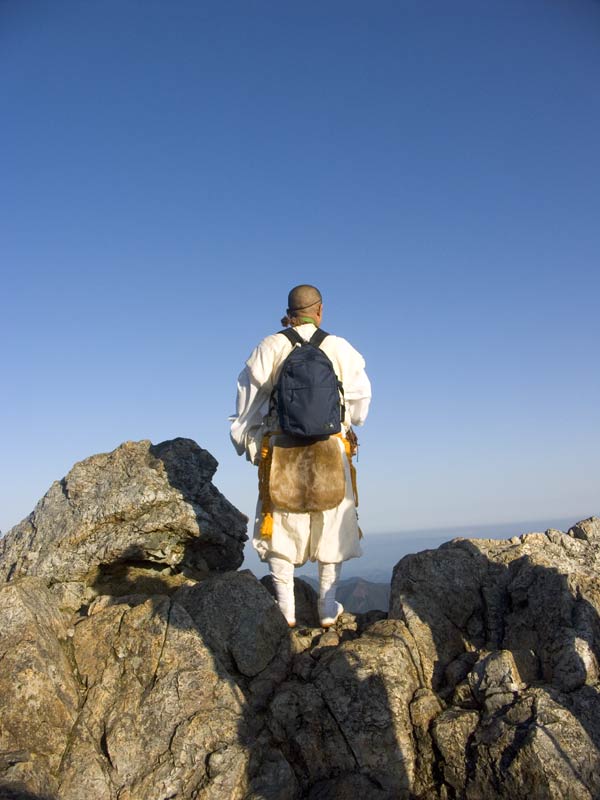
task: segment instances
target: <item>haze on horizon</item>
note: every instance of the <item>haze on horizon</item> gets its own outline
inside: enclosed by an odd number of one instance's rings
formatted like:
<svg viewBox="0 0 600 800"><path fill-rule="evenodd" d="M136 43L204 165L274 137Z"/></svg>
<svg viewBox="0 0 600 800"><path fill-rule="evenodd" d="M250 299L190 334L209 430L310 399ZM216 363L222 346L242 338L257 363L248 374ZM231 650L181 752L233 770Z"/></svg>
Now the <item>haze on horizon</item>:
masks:
<svg viewBox="0 0 600 800"><path fill-rule="evenodd" d="M545 520L578 520L598 513L600 430L598 411L600 152L600 4L591 0L458 0L454 3L385 0L375 6L353 0L316 4L181 2L30 3L8 0L0 6L0 89L6 110L1 135L0 266L2 280L0 460L0 529L5 532L27 515L50 486L81 459L136 439L194 438L220 461L214 484L252 519L256 493L256 471L234 453L227 435L237 375L257 340L278 329L289 287L302 281L319 285L325 299L324 329L347 337L365 356L374 391L371 414L359 437L360 522L366 534Z"/></svg>

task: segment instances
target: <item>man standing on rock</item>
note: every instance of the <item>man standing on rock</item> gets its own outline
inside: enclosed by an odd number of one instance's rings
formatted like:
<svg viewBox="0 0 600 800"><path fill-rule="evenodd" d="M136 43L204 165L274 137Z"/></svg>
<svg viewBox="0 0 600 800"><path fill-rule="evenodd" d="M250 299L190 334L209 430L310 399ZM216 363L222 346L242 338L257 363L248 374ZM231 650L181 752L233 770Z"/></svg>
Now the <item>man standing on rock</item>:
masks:
<svg viewBox="0 0 600 800"><path fill-rule="evenodd" d="M294 567L303 565L308 560L319 562L319 614L322 627L332 626L344 608L334 599L342 562L361 555L360 538L356 508L358 503L353 456L356 450L356 438L350 426L364 424L372 395L363 357L343 338L327 334L319 328L323 313L322 294L312 285L298 285L289 292L287 314L281 321L286 329L263 339L252 353L238 379L236 415L232 418L231 438L238 455L244 454L259 468L259 493L253 543L261 559L268 562L278 604L290 627L295 626Z"/></svg>

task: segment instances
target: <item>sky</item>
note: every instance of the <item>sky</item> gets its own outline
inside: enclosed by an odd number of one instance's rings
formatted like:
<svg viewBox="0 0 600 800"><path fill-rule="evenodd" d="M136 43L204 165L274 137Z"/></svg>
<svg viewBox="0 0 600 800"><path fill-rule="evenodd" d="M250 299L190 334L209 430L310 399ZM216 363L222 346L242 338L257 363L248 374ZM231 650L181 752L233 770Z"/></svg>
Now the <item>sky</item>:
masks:
<svg viewBox="0 0 600 800"><path fill-rule="evenodd" d="M192 437L220 461L214 484L251 517L256 495L256 470L236 455L229 441L227 417L234 411L236 377L259 339L279 329L289 288L299 283L315 283L324 294L324 329L348 338L365 357L374 392L370 415L359 435L360 523L366 534L586 517L600 512L598 315L600 231L600 3L593 0L403 0L303 2L120 0L0 0L0 242L1 302L0 529L4 532L27 515L38 500L75 462L129 440Z"/></svg>

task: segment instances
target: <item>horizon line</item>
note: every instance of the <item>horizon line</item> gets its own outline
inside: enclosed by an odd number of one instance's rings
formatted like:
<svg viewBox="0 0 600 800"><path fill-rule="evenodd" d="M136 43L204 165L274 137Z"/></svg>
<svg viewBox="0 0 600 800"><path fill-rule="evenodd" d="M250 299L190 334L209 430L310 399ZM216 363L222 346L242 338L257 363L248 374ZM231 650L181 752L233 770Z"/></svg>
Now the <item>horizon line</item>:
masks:
<svg viewBox="0 0 600 800"><path fill-rule="evenodd" d="M543 518L538 517L524 520L516 520L504 522L468 523L463 523L455 525L433 526L417 528L410 528L392 529L385 531L374 531L364 536L385 536L401 534L417 534L450 531L456 531L463 528L467 529L480 528L487 529L514 526L523 526L534 525L537 523L543 522ZM569 528L575 525L579 522L594 516L600 516L600 514L591 513L586 516L570 516L550 517L560 523L573 519L569 524ZM525 531L522 533L537 532L535 531Z"/></svg>

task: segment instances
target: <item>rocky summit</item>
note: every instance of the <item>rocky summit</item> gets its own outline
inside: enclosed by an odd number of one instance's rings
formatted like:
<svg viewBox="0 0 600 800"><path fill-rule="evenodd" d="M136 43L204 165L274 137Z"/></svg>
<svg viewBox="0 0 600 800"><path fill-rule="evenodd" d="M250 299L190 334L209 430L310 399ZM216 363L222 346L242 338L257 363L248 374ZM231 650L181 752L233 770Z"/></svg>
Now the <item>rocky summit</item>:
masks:
<svg viewBox="0 0 600 800"><path fill-rule="evenodd" d="M0 797L45 800L352 800L543 799L600 798L600 518L579 521L567 532L531 533L505 541L459 538L438 548L403 558L396 566L391 585L389 612L344 613L331 630L317 628L315 593L307 583L297 581L299 627L290 632L270 593L270 581L240 570L247 520L214 487L215 458L189 439L178 439L155 446L146 441L125 443L111 453L91 456L53 485L29 517L0 539Z"/></svg>

